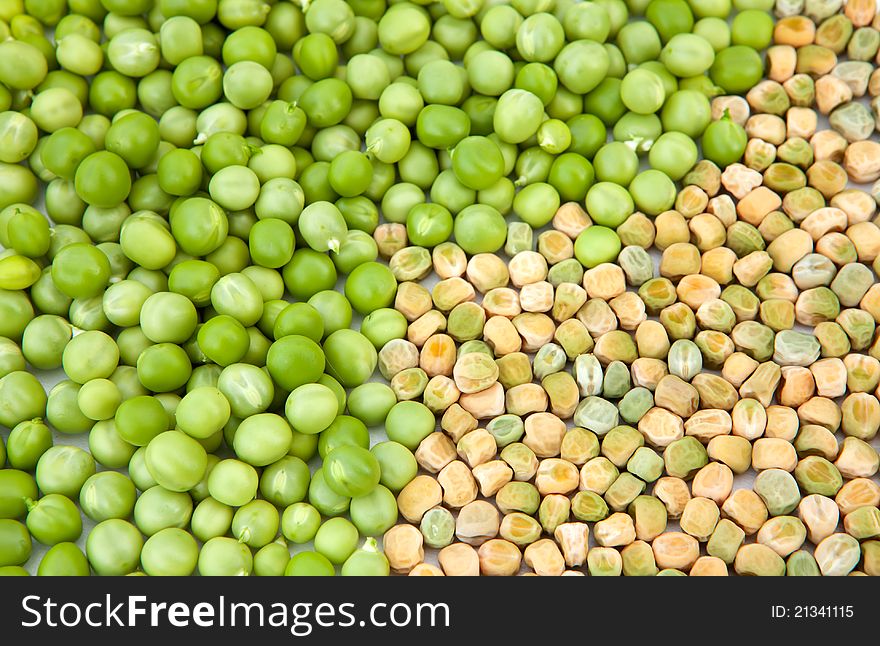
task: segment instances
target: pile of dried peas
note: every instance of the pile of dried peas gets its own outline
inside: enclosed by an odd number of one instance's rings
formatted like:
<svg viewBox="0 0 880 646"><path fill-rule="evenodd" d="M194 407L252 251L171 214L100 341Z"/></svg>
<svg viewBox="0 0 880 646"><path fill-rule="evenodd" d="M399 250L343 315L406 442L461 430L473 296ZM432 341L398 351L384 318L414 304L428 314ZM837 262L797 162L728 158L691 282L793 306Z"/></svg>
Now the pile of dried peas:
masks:
<svg viewBox="0 0 880 646"><path fill-rule="evenodd" d="M478 575L563 575L835 575L880 573L879 347L874 328L880 320L880 228L874 221L880 190L847 188L880 180L880 98L879 60L880 22L873 0L698 0L549 0L409 2L318 0L304 4L256 0L0 0L0 246L0 456L0 574L37 574ZM47 393L32 372L59 368L67 377ZM75 434L87 435L89 452L68 443ZM49 548L36 564L33 541ZM96 525L84 536L81 511ZM50 222L33 206L40 194Z"/></svg>

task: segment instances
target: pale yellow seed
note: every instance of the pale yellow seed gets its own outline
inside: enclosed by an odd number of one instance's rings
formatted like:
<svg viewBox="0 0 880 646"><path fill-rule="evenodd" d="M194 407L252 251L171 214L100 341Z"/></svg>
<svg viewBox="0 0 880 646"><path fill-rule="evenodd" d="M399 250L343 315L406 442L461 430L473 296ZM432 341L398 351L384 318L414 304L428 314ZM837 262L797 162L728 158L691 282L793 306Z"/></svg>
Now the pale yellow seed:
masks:
<svg viewBox="0 0 880 646"><path fill-rule="evenodd" d="M455 446L446 434L439 432L433 432L424 439L420 443L414 454L418 463L422 468L431 473L437 473L457 457Z"/></svg>
<svg viewBox="0 0 880 646"><path fill-rule="evenodd" d="M407 573L424 560L423 538L421 532L415 527L411 525L400 524L393 527L386 532L383 538L383 549L392 570L399 573Z"/></svg>

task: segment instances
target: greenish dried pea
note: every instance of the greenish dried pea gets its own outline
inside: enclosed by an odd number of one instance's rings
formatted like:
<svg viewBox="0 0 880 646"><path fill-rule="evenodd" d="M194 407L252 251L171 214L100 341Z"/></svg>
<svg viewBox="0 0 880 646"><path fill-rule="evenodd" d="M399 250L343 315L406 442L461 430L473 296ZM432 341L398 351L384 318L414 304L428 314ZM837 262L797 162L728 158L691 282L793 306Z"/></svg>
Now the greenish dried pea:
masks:
<svg viewBox="0 0 880 646"><path fill-rule="evenodd" d="M704 466L708 463L708 455L705 447L694 437L684 437L669 444L663 451L663 457L667 473L672 476L681 478L686 480L691 478Z"/></svg>
<svg viewBox="0 0 880 646"><path fill-rule="evenodd" d="M843 484L842 476L836 467L826 459L818 456L809 456L800 460L794 471L794 476L801 490L805 495L816 494L832 497L837 494Z"/></svg>
<svg viewBox="0 0 880 646"><path fill-rule="evenodd" d="M618 403L618 408L620 416L623 420L632 424L637 423L654 405L653 393L645 387L636 387L627 392L624 396Z"/></svg>
<svg viewBox="0 0 880 646"><path fill-rule="evenodd" d="M760 496L767 508L769 514L774 517L788 514L795 510L801 499L801 495L795 478L789 473L781 469L767 469L762 471L757 475L753 486L756 493Z"/></svg>

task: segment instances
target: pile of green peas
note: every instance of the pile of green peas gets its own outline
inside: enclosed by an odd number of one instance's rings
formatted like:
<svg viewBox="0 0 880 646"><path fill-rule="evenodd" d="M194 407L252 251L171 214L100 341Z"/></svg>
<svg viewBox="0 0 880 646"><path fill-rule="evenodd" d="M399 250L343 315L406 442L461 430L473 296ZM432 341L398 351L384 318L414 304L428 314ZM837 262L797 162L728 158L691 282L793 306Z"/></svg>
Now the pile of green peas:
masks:
<svg viewBox="0 0 880 646"><path fill-rule="evenodd" d="M371 381L383 344L406 335L407 320L392 308L398 281L380 257L380 225L405 224L409 245L429 249L451 238L469 255L503 249L509 219L543 228L563 201L583 201L594 223L577 239L576 256L587 267L615 258L621 243L614 230L635 209L654 215L672 206L678 181L697 160L697 144L724 151L739 134L710 127L709 97L749 89L764 73L759 54L772 38L771 1L736 0L732 25L730 0L548 0L408 2L316 0L306 5L280 0L0 0L0 300L0 574L25 574L35 541L48 547L35 570L40 574L335 574L388 574L388 562L373 540L397 522L396 495L419 471L412 451L437 422L424 405L398 401L389 385ZM66 377L48 391L32 372L58 370ZM383 425L390 440L372 444L369 430ZM67 443L72 435L87 438L88 451ZM95 526L84 537L82 514Z"/></svg>

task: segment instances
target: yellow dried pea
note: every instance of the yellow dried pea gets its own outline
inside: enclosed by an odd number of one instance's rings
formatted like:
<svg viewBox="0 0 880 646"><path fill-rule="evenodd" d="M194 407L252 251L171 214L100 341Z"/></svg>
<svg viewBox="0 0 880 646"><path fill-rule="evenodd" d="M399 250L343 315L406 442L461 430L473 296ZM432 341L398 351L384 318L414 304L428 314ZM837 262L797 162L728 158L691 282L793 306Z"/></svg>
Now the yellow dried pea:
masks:
<svg viewBox="0 0 880 646"><path fill-rule="evenodd" d="M429 291L418 283L412 282L402 282L398 286L394 304L394 308L405 316L407 320L411 323L432 309L432 299Z"/></svg>
<svg viewBox="0 0 880 646"><path fill-rule="evenodd" d="M474 547L465 543L454 543L445 547L439 551L437 556L439 564L446 576L478 576L480 572L480 563L478 554Z"/></svg>
<svg viewBox="0 0 880 646"><path fill-rule="evenodd" d="M489 432L484 429L477 429L464 435L458 442L456 446L457 455L472 469L491 460L496 455L497 449L496 439Z"/></svg>
<svg viewBox="0 0 880 646"><path fill-rule="evenodd" d="M785 561L775 552L765 545L758 543L744 545L737 551L734 566L736 573L741 576L782 576L785 572Z"/></svg>
<svg viewBox="0 0 880 646"><path fill-rule="evenodd" d="M699 248L688 242L675 242L663 249L659 268L661 276L677 281L687 275L699 273L701 266L701 258Z"/></svg>
<svg viewBox="0 0 880 646"><path fill-rule="evenodd" d="M401 490L397 497L397 503L401 514L408 522L418 524L426 511L440 504L443 497L443 492L441 486L434 478L424 475L417 476Z"/></svg>
<svg viewBox="0 0 880 646"><path fill-rule="evenodd" d="M515 544L503 539L493 538L480 545L477 551L480 569L480 573L485 576L513 576L519 572L522 560L522 554Z"/></svg>
<svg viewBox="0 0 880 646"><path fill-rule="evenodd" d="M433 335L446 329L446 317L440 312L436 310L430 310L411 323L407 329L407 339L418 347L422 347L427 340Z"/></svg>
<svg viewBox="0 0 880 646"><path fill-rule="evenodd" d="M768 519L758 532L756 538L757 542L768 547L781 557L785 558L802 547L806 539L806 528L798 517L784 515Z"/></svg>
<svg viewBox="0 0 880 646"><path fill-rule="evenodd" d="M815 391L815 382L808 368L797 366L786 366L781 369L780 385L777 394L777 400L782 406L796 407L804 403L812 397Z"/></svg>
<svg viewBox="0 0 880 646"><path fill-rule="evenodd" d="M472 474L479 485L480 494L485 497L492 497L506 484L512 480L513 476L513 472L509 465L502 460L491 460L475 466L472 470Z"/></svg>
<svg viewBox="0 0 880 646"><path fill-rule="evenodd" d="M739 399L739 395L736 389L723 378L713 374L704 372L694 377L691 383L697 390L700 396L701 405L707 408L720 409L728 411L732 410L735 404Z"/></svg>
<svg viewBox="0 0 880 646"><path fill-rule="evenodd" d="M801 140L809 140L815 133L818 126L818 119L815 111L807 107L800 107L796 106L789 109L786 115L786 135L790 142L795 138L800 139L803 145L808 146L808 144ZM784 154L786 143L780 149L780 155ZM808 147L807 150L812 155L812 149Z"/></svg>
<svg viewBox="0 0 880 646"><path fill-rule="evenodd" d="M654 245L659 251L664 251L673 244L682 243L687 243L690 238L690 232L687 221L681 213L673 210L669 210L661 213L655 217L654 224L656 231Z"/></svg>
<svg viewBox="0 0 880 646"><path fill-rule="evenodd" d="M864 140L853 142L849 145L844 155L843 166L852 181L858 183L866 183L876 181L880 176L880 144L874 141Z"/></svg>
<svg viewBox="0 0 880 646"><path fill-rule="evenodd" d="M781 117L771 114L755 114L750 117L745 125L746 132L750 138L754 137L762 139L774 145L779 146L785 141L786 135L786 126L785 122Z"/></svg>
<svg viewBox="0 0 880 646"><path fill-rule="evenodd" d="M435 247L432 252L432 260L435 273L442 279L446 279L454 277L460 277L464 275L467 267L467 258L465 252L456 244L452 242L444 242Z"/></svg>
<svg viewBox="0 0 880 646"><path fill-rule="evenodd" d="M717 248L722 247L726 239L727 234L726 229L721 221L715 215L708 213L699 213L690 219L688 224L693 242L702 253Z"/></svg>
<svg viewBox="0 0 880 646"><path fill-rule="evenodd" d="M476 482L466 464L459 460L454 460L444 467L437 475L437 479L443 491L443 503L448 507L456 509L460 508L476 499L478 491Z"/></svg>
<svg viewBox="0 0 880 646"><path fill-rule="evenodd" d="M498 535L501 519L497 508L488 501L476 500L465 505L459 510L455 524L455 535L461 542L475 546L479 546Z"/></svg>
<svg viewBox="0 0 880 646"><path fill-rule="evenodd" d="M688 571L700 555L699 543L695 538L682 532L665 532L653 540L652 547L657 565L661 568L671 568Z"/></svg>
<svg viewBox="0 0 880 646"><path fill-rule="evenodd" d="M869 0L848 0L844 7L844 14L856 28L870 25L875 18L877 8L876 3Z"/></svg>
<svg viewBox="0 0 880 646"><path fill-rule="evenodd" d="M551 539L541 539L528 545L525 549L523 554L525 564L534 570L534 572L540 576L560 576L565 569L565 561L563 556L555 542Z"/></svg>
<svg viewBox="0 0 880 646"><path fill-rule="evenodd" d="M644 303L636 293L632 292L624 292L624 293L610 300L609 305L619 321L620 327L624 330L634 331L647 319L647 315Z"/></svg>
<svg viewBox="0 0 880 646"><path fill-rule="evenodd" d="M873 507L880 505L880 486L872 480L865 478L856 478L845 483L835 497L834 501L842 514L846 515L859 508L864 506Z"/></svg>
<svg viewBox="0 0 880 646"><path fill-rule="evenodd" d="M466 275L468 281L480 292L484 294L493 289L506 287L509 277L507 266L499 256L491 253L480 253L471 257L467 264Z"/></svg>
<svg viewBox="0 0 880 646"><path fill-rule="evenodd" d="M776 160L776 146L759 138L752 138L748 142L744 155L744 161L746 166L751 169L760 173L770 166Z"/></svg>
<svg viewBox="0 0 880 646"><path fill-rule="evenodd" d="M423 342L419 356L419 365L430 378L439 375L452 376L456 358L456 346L454 340L446 334L433 334Z"/></svg>
<svg viewBox="0 0 880 646"><path fill-rule="evenodd" d="M714 500L694 494L695 497L691 498L685 506L679 524L683 532L691 536L700 542L706 542L714 531L720 518L720 510Z"/></svg>
<svg viewBox="0 0 880 646"><path fill-rule="evenodd" d="M601 495L605 493L608 489L619 476L619 472L617 468L611 461L601 456L590 459L582 466L580 471L579 490L591 492Z"/></svg>
<svg viewBox="0 0 880 646"><path fill-rule="evenodd" d="M459 399L460 406L478 420L491 418L503 414L505 409L505 395L503 386L499 383L495 382L490 387L475 393L462 394Z"/></svg>
<svg viewBox="0 0 880 646"><path fill-rule="evenodd" d="M782 83L790 78L795 72L797 60L796 48L782 43L768 48L766 52L766 59L767 75L769 79Z"/></svg>
<svg viewBox="0 0 880 646"><path fill-rule="evenodd" d="M877 208L877 204L870 194L864 191L856 189L846 189L833 197L830 203L831 205L844 211L847 215L850 226L851 225L871 220L876 214Z"/></svg>
<svg viewBox="0 0 880 646"><path fill-rule="evenodd" d="M565 282L557 286L555 291L551 314L554 320L561 323L572 319L585 303L587 299L587 292L580 285L573 283Z"/></svg>
<svg viewBox="0 0 880 646"><path fill-rule="evenodd" d="M654 243L656 231L653 221L642 213L636 212L628 217L616 230L623 246L628 246L633 245L649 250Z"/></svg>
<svg viewBox="0 0 880 646"><path fill-rule="evenodd" d="M566 433L566 424L556 416L550 413L538 412L526 418L524 427L525 431L523 444L533 451L536 456L542 458L549 458L559 456L563 439Z"/></svg>
<svg viewBox="0 0 880 646"><path fill-rule="evenodd" d="M523 286L520 291L520 306L524 312L542 313L551 311L554 303L554 289L551 283L544 281L540 281Z"/></svg>
<svg viewBox="0 0 880 646"><path fill-rule="evenodd" d="M376 241L379 253L381 257L387 260L394 256L394 254L403 249L407 246L408 242L407 234L405 225L400 223L382 223L376 229L373 234L374 240Z"/></svg>
<svg viewBox="0 0 880 646"><path fill-rule="evenodd" d="M481 303L486 312L488 317L502 316L510 319L521 313L522 310L520 305L518 291L505 287L491 290L485 294Z"/></svg>
<svg viewBox="0 0 880 646"><path fill-rule="evenodd" d="M389 529L383 536L383 550L393 571L399 573L407 573L424 560L423 536L417 528L411 525L399 524Z"/></svg>
<svg viewBox="0 0 880 646"><path fill-rule="evenodd" d="M590 299L576 312L576 317L587 329L590 334L594 337L598 337L606 333L618 329L618 322L616 316L606 301L599 299Z"/></svg>
<svg viewBox="0 0 880 646"><path fill-rule="evenodd" d="M426 563L421 563L417 565L409 572L408 576L445 576L442 570L438 567L432 564Z"/></svg>
<svg viewBox="0 0 880 646"><path fill-rule="evenodd" d="M720 506L729 496L732 490L734 477L731 469L725 464L718 462L710 462L696 474L692 483L692 495L708 498Z"/></svg>
<svg viewBox="0 0 880 646"><path fill-rule="evenodd" d="M749 489L739 489L734 491L722 505L722 513L742 528L746 535L751 535L757 532L768 518L768 511L762 499L753 491Z"/></svg>
<svg viewBox="0 0 880 646"><path fill-rule="evenodd" d="M565 233L569 238L574 239L585 229L592 224L591 220L584 209L576 202L566 202L558 208L552 220L551 225L555 230Z"/></svg>
<svg viewBox="0 0 880 646"><path fill-rule="evenodd" d="M547 276L548 268L547 261L542 255L535 251L530 251L522 251L513 256L508 264L508 270L511 282L515 287L520 288L528 284L545 280Z"/></svg>
<svg viewBox="0 0 880 646"><path fill-rule="evenodd" d="M583 286L589 298L598 298L607 301L626 292L626 280L624 272L618 265L611 263L602 263L586 271L583 280Z"/></svg>
<svg viewBox="0 0 880 646"><path fill-rule="evenodd" d="M535 352L551 341L555 332L556 328L554 321L548 316L542 313L534 312L525 312L513 318L512 322L517 331L522 339L522 350L525 352Z"/></svg>
<svg viewBox="0 0 880 646"><path fill-rule="evenodd" d="M780 19L774 27L773 38L774 43L787 45L798 48L813 43L815 37L816 29L815 23L807 17L802 15L788 16Z"/></svg>
<svg viewBox="0 0 880 646"><path fill-rule="evenodd" d="M709 556L702 556L697 559L689 572L689 576L729 576L727 565L723 560L717 557Z"/></svg>
<svg viewBox="0 0 880 646"><path fill-rule="evenodd" d="M808 538L811 543L817 545L835 532L839 521L840 511L836 503L830 498L817 494L811 494L804 497L798 505L798 515L806 527Z"/></svg>
<svg viewBox="0 0 880 646"><path fill-rule="evenodd" d="M653 495L661 501L665 505L669 519L675 520L680 518L691 496L687 483L683 480L677 477L665 476L657 480L654 486Z"/></svg>
<svg viewBox="0 0 880 646"><path fill-rule="evenodd" d="M522 348L522 339L513 323L508 318L501 316L492 316L486 322L483 329L483 339L493 351L496 357L502 357L520 352Z"/></svg>
<svg viewBox="0 0 880 646"><path fill-rule="evenodd" d="M730 165L722 172L721 181L725 189L738 200L741 200L753 190L761 185L762 181L762 177L760 173L740 163L735 163Z"/></svg>
<svg viewBox="0 0 880 646"><path fill-rule="evenodd" d="M434 432L421 441L414 455L418 463L422 468L431 473L437 473L456 458L456 448L452 441L443 432Z"/></svg>
<svg viewBox="0 0 880 646"><path fill-rule="evenodd" d="M852 100L853 96L852 89L842 80L830 74L816 80L815 84L816 96L816 104L822 114L827 115L837 107Z"/></svg>
<svg viewBox="0 0 880 646"><path fill-rule="evenodd" d="M454 403L446 410L441 418L440 427L449 435L453 441L457 441L466 433L477 428L478 424L477 419L467 411L458 403Z"/></svg>
<svg viewBox="0 0 880 646"><path fill-rule="evenodd" d="M845 188L848 180L846 170L838 163L829 159L824 160L820 159L816 156L817 161L807 169L807 181L809 186L819 191L826 199L830 199Z"/></svg>
<svg viewBox="0 0 880 646"><path fill-rule="evenodd" d="M682 214L685 218L689 219L703 213L708 205L709 197L704 189L695 185L689 185L683 187L676 197L674 210Z"/></svg>
<svg viewBox="0 0 880 646"><path fill-rule="evenodd" d="M586 562L589 549L588 541L589 537L589 527L587 523L579 522L566 522L557 526L554 532L554 538L559 545L562 551L566 565L570 567L580 567Z"/></svg>
<svg viewBox="0 0 880 646"><path fill-rule="evenodd" d="M630 544L636 540L635 529L632 517L625 513L617 512L612 514L607 518L596 523L593 531L594 537L599 546L606 547L621 547Z"/></svg>

